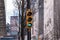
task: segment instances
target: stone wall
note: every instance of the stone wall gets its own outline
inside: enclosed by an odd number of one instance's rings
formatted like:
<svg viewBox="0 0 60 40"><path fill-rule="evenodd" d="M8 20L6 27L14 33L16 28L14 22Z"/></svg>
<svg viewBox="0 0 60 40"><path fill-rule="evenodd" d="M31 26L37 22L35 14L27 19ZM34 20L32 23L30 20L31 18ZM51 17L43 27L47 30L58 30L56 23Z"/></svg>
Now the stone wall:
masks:
<svg viewBox="0 0 60 40"><path fill-rule="evenodd" d="M53 34L54 31L53 27L54 29L54 0L44 0L44 40L52 40L53 36L54 32Z"/></svg>
<svg viewBox="0 0 60 40"><path fill-rule="evenodd" d="M60 40L60 0L54 0L54 40Z"/></svg>
<svg viewBox="0 0 60 40"><path fill-rule="evenodd" d="M33 24L32 29L31 33L32 31L31 37L32 35L32 40L36 40L34 39L38 40L38 36L39 28L39 9L38 8L39 4L39 0L31 0L31 7L33 14Z"/></svg>

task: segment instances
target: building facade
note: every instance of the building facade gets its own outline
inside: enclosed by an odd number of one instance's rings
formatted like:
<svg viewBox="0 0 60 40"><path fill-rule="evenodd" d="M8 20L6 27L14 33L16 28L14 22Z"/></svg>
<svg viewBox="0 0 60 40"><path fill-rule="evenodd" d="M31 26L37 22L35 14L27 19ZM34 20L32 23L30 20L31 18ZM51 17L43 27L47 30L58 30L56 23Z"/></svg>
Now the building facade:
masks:
<svg viewBox="0 0 60 40"><path fill-rule="evenodd" d="M33 14L33 24L31 32L31 40L38 40L38 36L39 28L39 9L38 8L39 4L39 0L31 0L31 7Z"/></svg>
<svg viewBox="0 0 60 40"><path fill-rule="evenodd" d="M44 40L60 40L60 0L44 0Z"/></svg>
<svg viewBox="0 0 60 40"><path fill-rule="evenodd" d="M44 33L43 35L44 29L43 31L44 25L44 0L39 0L39 36L40 40L43 40L43 37Z"/></svg>
<svg viewBox="0 0 60 40"><path fill-rule="evenodd" d="M0 36L5 36L6 34L6 26L5 15L5 9L4 0L0 0Z"/></svg>
<svg viewBox="0 0 60 40"><path fill-rule="evenodd" d="M60 40L60 0L54 0L54 30L55 28L54 33L54 40Z"/></svg>
<svg viewBox="0 0 60 40"><path fill-rule="evenodd" d="M19 29L19 23L18 19L19 21L18 16L11 16L10 21L10 31L11 35L18 35Z"/></svg>
<svg viewBox="0 0 60 40"><path fill-rule="evenodd" d="M44 0L44 40L54 40L54 0Z"/></svg>

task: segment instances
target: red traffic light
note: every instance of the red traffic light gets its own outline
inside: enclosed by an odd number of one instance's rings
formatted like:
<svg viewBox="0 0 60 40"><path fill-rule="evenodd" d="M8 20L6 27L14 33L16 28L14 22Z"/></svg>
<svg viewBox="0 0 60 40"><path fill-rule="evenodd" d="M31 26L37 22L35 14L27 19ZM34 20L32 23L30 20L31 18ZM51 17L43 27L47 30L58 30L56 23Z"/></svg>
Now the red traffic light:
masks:
<svg viewBox="0 0 60 40"><path fill-rule="evenodd" d="M33 14L30 12L28 12L27 16L31 16Z"/></svg>

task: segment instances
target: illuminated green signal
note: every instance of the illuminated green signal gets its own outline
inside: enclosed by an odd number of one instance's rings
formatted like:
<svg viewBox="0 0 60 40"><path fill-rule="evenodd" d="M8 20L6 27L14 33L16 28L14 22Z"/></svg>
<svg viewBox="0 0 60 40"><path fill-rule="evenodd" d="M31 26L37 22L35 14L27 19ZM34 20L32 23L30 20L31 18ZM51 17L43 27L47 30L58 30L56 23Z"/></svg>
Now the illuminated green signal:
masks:
<svg viewBox="0 0 60 40"><path fill-rule="evenodd" d="M28 23L28 27L31 27L33 25L30 23Z"/></svg>

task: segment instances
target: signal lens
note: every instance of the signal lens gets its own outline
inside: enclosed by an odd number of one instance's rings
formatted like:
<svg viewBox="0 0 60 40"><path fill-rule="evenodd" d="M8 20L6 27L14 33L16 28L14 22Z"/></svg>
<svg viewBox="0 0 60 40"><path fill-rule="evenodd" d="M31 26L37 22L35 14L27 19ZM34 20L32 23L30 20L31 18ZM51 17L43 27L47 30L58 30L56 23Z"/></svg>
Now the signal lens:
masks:
<svg viewBox="0 0 60 40"><path fill-rule="evenodd" d="M28 22L31 22L32 20L31 16L29 19L28 17Z"/></svg>
<svg viewBox="0 0 60 40"><path fill-rule="evenodd" d="M29 11L27 15L30 16L33 14L30 12Z"/></svg>
<svg viewBox="0 0 60 40"><path fill-rule="evenodd" d="M33 25L30 23L28 23L28 27L31 27Z"/></svg>

